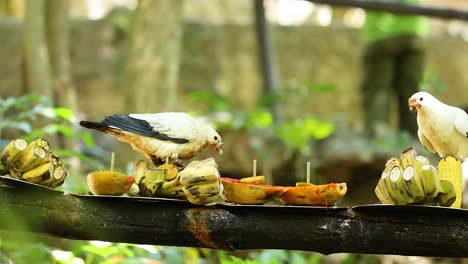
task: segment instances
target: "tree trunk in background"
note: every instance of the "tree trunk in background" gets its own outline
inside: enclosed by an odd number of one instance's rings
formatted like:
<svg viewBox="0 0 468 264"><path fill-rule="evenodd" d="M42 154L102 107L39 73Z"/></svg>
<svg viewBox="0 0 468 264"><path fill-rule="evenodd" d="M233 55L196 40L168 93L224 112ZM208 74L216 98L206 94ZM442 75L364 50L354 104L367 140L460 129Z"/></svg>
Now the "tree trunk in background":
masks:
<svg viewBox="0 0 468 264"><path fill-rule="evenodd" d="M0 15L9 15L11 13L10 4L10 0L0 0Z"/></svg>
<svg viewBox="0 0 468 264"><path fill-rule="evenodd" d="M70 66L69 43L69 0L47 0L45 13L46 15L46 33L48 50L49 54L53 85L54 97L57 106L70 108L76 112L77 107L76 96L76 92L71 80Z"/></svg>
<svg viewBox="0 0 468 264"><path fill-rule="evenodd" d="M129 112L155 112L175 110L175 106L177 95L177 86L179 67L179 59L181 43L183 0L139 0L137 9L135 13L130 41L129 54L126 73L126 77L124 82L126 95L126 107Z"/></svg>
<svg viewBox="0 0 468 264"><path fill-rule="evenodd" d="M47 40L47 44L50 62L52 81L53 97L55 106L70 108L76 115L77 111L77 101L76 90L72 83L70 70L69 37L70 30L69 25L69 0L47 0L45 8L45 28ZM67 149L75 149L77 146L77 137L66 139L61 136L59 140L60 147ZM77 135L78 128L77 124L73 124L75 135Z"/></svg>
<svg viewBox="0 0 468 264"><path fill-rule="evenodd" d="M51 99L53 99L53 94L50 77L50 69L47 46L46 47L45 37L44 14L45 4L44 0L27 0L26 5L26 12L24 20L24 30L23 37L25 69L26 69L26 83L27 91L46 96Z"/></svg>

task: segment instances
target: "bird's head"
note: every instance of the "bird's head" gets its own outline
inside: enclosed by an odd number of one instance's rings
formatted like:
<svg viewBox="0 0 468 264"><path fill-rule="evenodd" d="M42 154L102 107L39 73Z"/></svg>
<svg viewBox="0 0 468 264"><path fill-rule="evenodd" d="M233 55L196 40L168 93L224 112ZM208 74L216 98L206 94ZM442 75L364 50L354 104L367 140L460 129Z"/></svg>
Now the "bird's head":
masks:
<svg viewBox="0 0 468 264"><path fill-rule="evenodd" d="M208 126L206 130L208 132L206 133L207 137L206 140L208 148L213 149L211 150L218 152L221 156L223 153L223 149L222 151L223 146L223 142L221 136L212 128Z"/></svg>
<svg viewBox="0 0 468 264"><path fill-rule="evenodd" d="M412 112L417 112L421 110L423 107L432 103L438 102L438 100L430 94L426 92L418 92L414 94L408 99L409 110Z"/></svg>

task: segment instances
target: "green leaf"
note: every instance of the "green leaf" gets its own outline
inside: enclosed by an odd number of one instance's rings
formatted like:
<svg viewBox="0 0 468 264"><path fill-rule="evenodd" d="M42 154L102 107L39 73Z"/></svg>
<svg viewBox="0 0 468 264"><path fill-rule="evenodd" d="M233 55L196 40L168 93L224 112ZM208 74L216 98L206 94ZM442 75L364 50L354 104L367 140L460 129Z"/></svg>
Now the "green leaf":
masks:
<svg viewBox="0 0 468 264"><path fill-rule="evenodd" d="M34 113L39 114L46 117L51 119L55 119L57 115L55 111L54 112L54 108L42 105L36 105L32 110Z"/></svg>
<svg viewBox="0 0 468 264"><path fill-rule="evenodd" d="M272 113L264 109L256 109L251 112L250 113L248 117L248 126L252 128L265 128L270 127L273 123L273 117Z"/></svg>
<svg viewBox="0 0 468 264"><path fill-rule="evenodd" d="M281 99L281 95L278 93L272 93L263 96L259 99L258 104L261 106L269 106L277 102Z"/></svg>
<svg viewBox="0 0 468 264"><path fill-rule="evenodd" d="M95 145L95 143L91 133L88 131L82 131L84 132L80 132L79 135L81 139L85 145L86 147L91 148Z"/></svg>
<svg viewBox="0 0 468 264"><path fill-rule="evenodd" d="M39 129L32 130L29 134L22 137L26 140L31 140L38 137L42 137L45 135L53 135L57 133L59 133L69 138L71 138L72 137L74 133L73 129L69 126L68 126L61 124L51 124L46 126Z"/></svg>
<svg viewBox="0 0 468 264"><path fill-rule="evenodd" d="M327 122L323 122L314 118L308 118L304 119L304 128L306 131L307 135L311 135L314 139L319 140L323 139L329 136L333 133L334 129L334 125L331 123Z"/></svg>
<svg viewBox="0 0 468 264"><path fill-rule="evenodd" d="M232 107L232 105L228 98L221 96L215 92L210 90L198 90L200 91L195 91L188 94L188 99L191 101L195 102L200 103L200 102L206 105L211 109L215 111L221 111L229 109L233 108Z"/></svg>
<svg viewBox="0 0 468 264"><path fill-rule="evenodd" d="M335 91L336 87L334 85L322 83L307 83L305 84L308 90L312 92L327 93L329 93Z"/></svg>
<svg viewBox="0 0 468 264"><path fill-rule="evenodd" d="M71 122L75 122L76 120L76 118L72 110L67 108L54 108L54 113L55 111L56 116L60 117L66 120Z"/></svg>

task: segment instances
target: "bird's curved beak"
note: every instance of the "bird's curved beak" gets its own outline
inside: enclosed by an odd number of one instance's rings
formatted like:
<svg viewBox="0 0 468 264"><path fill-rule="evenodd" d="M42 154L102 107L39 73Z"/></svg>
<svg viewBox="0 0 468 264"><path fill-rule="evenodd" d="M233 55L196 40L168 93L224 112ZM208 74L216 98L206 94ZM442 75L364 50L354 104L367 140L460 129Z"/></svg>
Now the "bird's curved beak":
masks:
<svg viewBox="0 0 468 264"><path fill-rule="evenodd" d="M218 152L219 155L222 155L223 153L223 149L222 151L223 146L223 142L219 142L219 143L213 145L212 148L214 151Z"/></svg>
<svg viewBox="0 0 468 264"><path fill-rule="evenodd" d="M421 106L419 102L418 103L417 98L410 98L408 99L409 111L413 112L417 112Z"/></svg>

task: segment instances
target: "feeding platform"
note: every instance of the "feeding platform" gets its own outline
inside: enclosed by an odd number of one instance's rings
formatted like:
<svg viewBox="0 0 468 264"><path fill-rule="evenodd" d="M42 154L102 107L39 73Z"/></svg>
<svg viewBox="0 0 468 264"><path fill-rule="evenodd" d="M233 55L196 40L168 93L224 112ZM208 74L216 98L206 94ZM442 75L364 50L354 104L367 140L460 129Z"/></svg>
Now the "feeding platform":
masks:
<svg viewBox="0 0 468 264"><path fill-rule="evenodd" d="M468 257L468 210L426 206L404 206L374 205L358 206L350 208L336 207L283 206L261 205L228 205L196 206L185 201L159 198L76 195L53 190L45 187L5 177L0 177L0 228L12 231L22 231L46 234L59 237L82 240L97 240L143 244L213 248L232 251L246 249L283 249L312 251L327 254L342 252L356 253L412 255L419 256Z"/></svg>

